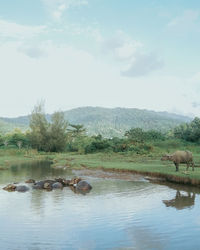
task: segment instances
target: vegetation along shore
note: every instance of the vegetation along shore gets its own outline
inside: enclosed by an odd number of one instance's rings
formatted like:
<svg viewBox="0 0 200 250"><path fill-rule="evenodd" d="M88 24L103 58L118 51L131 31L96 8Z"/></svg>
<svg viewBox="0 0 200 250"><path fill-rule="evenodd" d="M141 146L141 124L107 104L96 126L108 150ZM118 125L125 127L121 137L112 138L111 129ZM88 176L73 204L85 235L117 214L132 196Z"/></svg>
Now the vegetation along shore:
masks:
<svg viewBox="0 0 200 250"><path fill-rule="evenodd" d="M52 167L66 169L70 168L77 169L89 168L90 169L101 169L111 171L119 171L136 173L159 178L169 181L194 185L200 185L200 118L195 118L192 122L183 123L174 128L164 132L157 130L145 130L141 128L133 128L126 131L122 137L104 137L100 134L96 135L88 135L87 131L83 125L75 124L71 124L65 120L63 112L55 112L51 117L50 122L46 117L43 106L39 104L34 109L30 117L29 129L24 132L18 129L16 129L9 133L1 133L0 138L0 169L3 170L14 164L35 161L42 161L47 160L52 162ZM166 153L172 153L177 150L188 150L192 152L195 165L194 172L191 167L186 172L186 164L181 164L177 173L175 169L173 162L162 162L161 157Z"/></svg>

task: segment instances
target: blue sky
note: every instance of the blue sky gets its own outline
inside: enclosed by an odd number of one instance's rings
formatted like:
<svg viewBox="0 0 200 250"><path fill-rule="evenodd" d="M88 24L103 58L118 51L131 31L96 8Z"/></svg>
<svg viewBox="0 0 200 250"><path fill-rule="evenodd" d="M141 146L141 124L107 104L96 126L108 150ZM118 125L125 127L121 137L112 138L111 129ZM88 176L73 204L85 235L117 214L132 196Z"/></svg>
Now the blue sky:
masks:
<svg viewBox="0 0 200 250"><path fill-rule="evenodd" d="M46 112L52 112L59 109L64 110L81 106L125 107L148 109L159 111L165 111L194 116L199 116L200 102L199 96L200 92L200 65L199 61L200 27L200 5L199 1L176 0L172 1L144 0L138 1L130 0L16 0L8 1L0 0L0 66L1 70L0 81L3 90L1 94L0 103L3 108L0 112L0 116L17 116L29 113L38 100L42 99L46 100Z"/></svg>

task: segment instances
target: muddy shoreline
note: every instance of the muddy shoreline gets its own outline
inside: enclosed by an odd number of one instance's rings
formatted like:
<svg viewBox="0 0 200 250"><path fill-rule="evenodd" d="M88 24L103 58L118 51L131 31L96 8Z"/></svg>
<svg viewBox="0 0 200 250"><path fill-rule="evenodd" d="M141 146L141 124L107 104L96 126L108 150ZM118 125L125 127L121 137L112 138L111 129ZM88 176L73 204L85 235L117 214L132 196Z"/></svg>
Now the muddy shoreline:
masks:
<svg viewBox="0 0 200 250"><path fill-rule="evenodd" d="M191 177L184 177L176 176L169 174L157 173L145 171L132 170L120 169L99 167L95 168L91 168L85 165L82 165L83 170L79 170L87 175L94 176L94 172L100 170L104 172L99 175L101 176L97 176L95 177L106 178L114 178L127 180L131 180L135 179L134 177L129 174L135 174L146 180L151 181L167 182L186 185L195 186L200 188L200 180L189 178ZM110 176L111 172L113 176ZM105 173L109 173L109 175L108 174L106 175ZM85 172L87 171L85 170L89 171L91 172Z"/></svg>

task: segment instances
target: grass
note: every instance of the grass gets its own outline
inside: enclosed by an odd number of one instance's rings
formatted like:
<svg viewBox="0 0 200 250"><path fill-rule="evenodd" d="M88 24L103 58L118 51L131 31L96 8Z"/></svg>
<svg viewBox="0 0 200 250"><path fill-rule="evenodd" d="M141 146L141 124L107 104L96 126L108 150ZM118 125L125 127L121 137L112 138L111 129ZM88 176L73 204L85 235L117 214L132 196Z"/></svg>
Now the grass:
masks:
<svg viewBox="0 0 200 250"><path fill-rule="evenodd" d="M179 172L175 172L175 165L171 162L162 162L160 159L164 151L155 152L148 155L143 155L119 153L99 153L91 154L63 153L39 153L34 150L21 150L13 149L7 150L3 149L5 150L0 150L0 169L5 169L14 164L23 163L32 161L51 160L53 164L52 165L53 167L60 166L65 166L68 168L79 168L101 169L108 170L127 171L160 177L167 178L167 180L172 181L192 184L196 184L200 185L200 167L196 167L194 172L191 167L187 173L186 170L186 165L182 163L179 167ZM199 149L195 147L192 151L193 151L194 160L195 164L200 166L200 154Z"/></svg>
<svg viewBox="0 0 200 250"><path fill-rule="evenodd" d="M196 168L193 172L191 167L187 173L185 164L180 164L179 168L179 172L175 172L175 165L171 162L162 162L159 155L147 156L129 155L117 153L106 154L104 153L98 153L96 154L81 155L75 154L55 154L50 156L54 163L53 166L65 166L75 168L82 168L84 167L92 169L116 170L121 171L130 171L148 175L155 174L155 176L162 176L160 177L168 176L172 176L180 178L188 178L200 181L200 167ZM200 154L194 153L194 158L196 164L200 165Z"/></svg>
<svg viewBox="0 0 200 250"><path fill-rule="evenodd" d="M10 167L11 165L23 163L37 161L45 160L47 156L39 154L37 151L33 150L27 150L21 149L23 150L13 149L1 149L0 152L0 170L4 170Z"/></svg>

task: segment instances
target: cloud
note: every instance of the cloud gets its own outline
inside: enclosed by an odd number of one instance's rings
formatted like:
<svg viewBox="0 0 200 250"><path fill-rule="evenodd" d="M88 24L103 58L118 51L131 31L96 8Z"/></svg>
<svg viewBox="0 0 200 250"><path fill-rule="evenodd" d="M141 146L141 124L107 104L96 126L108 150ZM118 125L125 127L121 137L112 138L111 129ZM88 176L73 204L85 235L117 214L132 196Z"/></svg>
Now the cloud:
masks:
<svg viewBox="0 0 200 250"><path fill-rule="evenodd" d="M176 32L180 34L186 33L194 31L200 31L199 25L200 23L200 12L196 10L185 10L181 15L174 18L169 22L167 26L169 30Z"/></svg>
<svg viewBox="0 0 200 250"><path fill-rule="evenodd" d="M16 23L3 20L0 20L0 38L15 38L20 39L31 38L45 32L46 28L46 26L30 26L18 24Z"/></svg>
<svg viewBox="0 0 200 250"><path fill-rule="evenodd" d="M104 54L109 54L117 61L121 63L123 70L121 70L121 74L122 76L131 77L137 77L146 75L154 71L162 68L164 64L162 60L157 57L154 53L146 53L144 50L144 45L139 41L134 40L127 35L123 32L119 30L115 36L108 39L105 39L102 43L102 50Z"/></svg>
<svg viewBox="0 0 200 250"><path fill-rule="evenodd" d="M37 59L42 57L46 57L48 55L46 50L42 46L34 45L27 45L21 44L23 45L19 46L18 51L22 53L31 58L33 58Z"/></svg>
<svg viewBox="0 0 200 250"><path fill-rule="evenodd" d="M138 49L138 48L142 47L142 44L139 42L132 40L122 38L124 37L117 36L115 37L114 37L104 40L102 44L102 51L105 53L111 54L115 59L120 60L127 60L131 58Z"/></svg>
<svg viewBox="0 0 200 250"><path fill-rule="evenodd" d="M116 32L116 33L114 36L103 40L102 43L102 49L103 53L110 54L115 58L119 60L129 59L137 50L143 46L141 42L132 39L126 34L122 31L120 30Z"/></svg>
<svg viewBox="0 0 200 250"><path fill-rule="evenodd" d="M200 106L200 102L192 102L192 107L197 108L199 108Z"/></svg>
<svg viewBox="0 0 200 250"><path fill-rule="evenodd" d="M83 5L88 5L88 1L86 0L41 0L47 10L52 18L56 21L60 21L62 17L66 10L73 7L79 7Z"/></svg>
<svg viewBox="0 0 200 250"><path fill-rule="evenodd" d="M59 109L65 110L69 108L82 106L128 107L143 108L160 111L163 110L169 110L174 107L185 113L193 113L199 116L199 108L192 107L191 101L199 102L199 95L195 95L194 90L189 92L193 87L190 83L183 78L165 75L149 75L147 79L143 77L137 77L133 78L121 76L117 67L106 60L97 60L93 55L86 51L67 45L58 45L49 42L41 44L30 44L26 41L25 45L21 42L8 42L0 45L0 66L1 70L0 79L3 88L0 100L0 105L4 108L0 111L2 116L12 116L21 115L29 113L36 102L40 99L45 99L47 104L47 112L49 113ZM41 57L42 50L48 55ZM187 97L182 95L187 93Z"/></svg>
<svg viewBox="0 0 200 250"><path fill-rule="evenodd" d="M143 54L137 53L132 56L131 61L127 67L127 68L122 71L121 72L122 76L132 77L143 76L147 75L151 72L162 68L164 66L164 62L160 59L156 57L156 55L152 53L150 54Z"/></svg>

